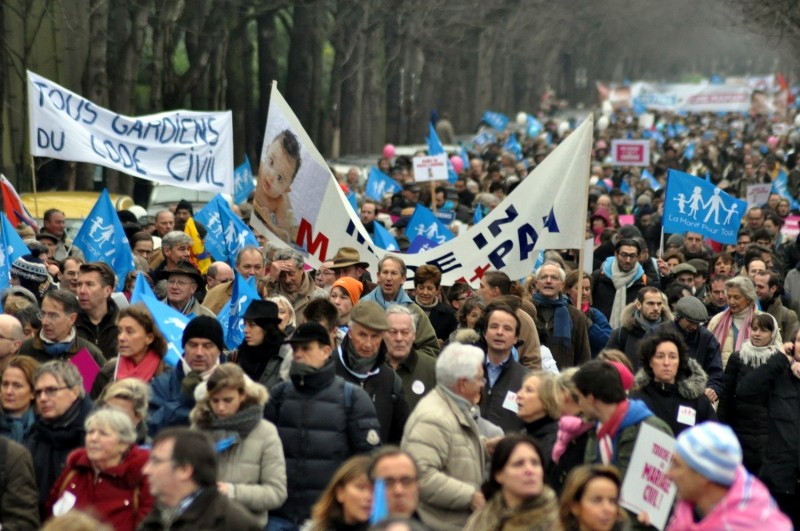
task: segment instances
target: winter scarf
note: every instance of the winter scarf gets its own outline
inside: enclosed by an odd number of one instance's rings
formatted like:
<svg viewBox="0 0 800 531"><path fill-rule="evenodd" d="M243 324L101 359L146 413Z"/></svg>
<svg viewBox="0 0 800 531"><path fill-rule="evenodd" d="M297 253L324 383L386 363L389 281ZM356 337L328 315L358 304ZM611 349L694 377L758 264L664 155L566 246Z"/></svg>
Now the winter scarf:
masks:
<svg viewBox="0 0 800 531"><path fill-rule="evenodd" d="M729 307L721 313L722 317L712 331L713 334L721 346L724 346L727 335L732 330L734 316ZM755 312L754 306L750 306L743 312L744 318L738 333L736 336L733 351L741 350L742 345L745 340L749 338L749 334L752 318Z"/></svg>
<svg viewBox="0 0 800 531"><path fill-rule="evenodd" d="M43 349L47 355L54 359L59 357L69 351L76 336L76 329L73 327L67 337L62 342L53 342L47 339L40 332L40 337Z"/></svg>
<svg viewBox="0 0 800 531"><path fill-rule="evenodd" d="M161 362L160 356L153 350L149 350L139 364L135 364L130 357L118 356L117 367L116 381L126 378L137 378L146 382L150 382L157 372Z"/></svg>
<svg viewBox="0 0 800 531"><path fill-rule="evenodd" d="M560 418L558 425L557 439L553 447L551 455L553 463L558 463L569 445L569 443L593 427L593 423L585 422L581 418L574 416L564 416Z"/></svg>
<svg viewBox="0 0 800 531"><path fill-rule="evenodd" d="M783 351L782 341L776 320L772 317L775 329L772 335L771 342L767 346L761 347L754 346L749 339L744 341L739 351L740 360L744 365L756 368L764 364L771 357L775 354Z"/></svg>
<svg viewBox="0 0 800 531"><path fill-rule="evenodd" d="M565 348L569 348L571 344L572 326L572 321L569 314L568 307L569 303L567 297L560 297L555 300L544 297L538 293L533 294L534 301L538 306L554 308L554 336Z"/></svg>
<svg viewBox="0 0 800 531"><path fill-rule="evenodd" d="M378 286L360 300L371 300L378 303L385 310L395 304L406 306L414 302L407 294L404 289L401 288L394 301L386 301L384 297L383 292L380 286Z"/></svg>
<svg viewBox="0 0 800 531"><path fill-rule="evenodd" d="M238 434L240 439L244 439L258 424L263 417L263 406L258 404L252 404L240 410L236 413L228 417L222 418L213 417L209 429L215 441L223 439L227 437L232 433Z"/></svg>
<svg viewBox="0 0 800 531"><path fill-rule="evenodd" d="M612 256L607 259L602 266L602 270L606 277L611 279L616 291L609 321L612 329L618 329L621 325L621 316L623 311L627 304L627 288L644 275L644 271L641 264L637 263L636 266L626 273L620 270L616 258Z"/></svg>
<svg viewBox="0 0 800 531"><path fill-rule="evenodd" d="M642 329L647 332L659 325L663 320L661 314L657 320L653 322L649 321L642 316L640 311L636 310L634 314L634 321L639 324Z"/></svg>
<svg viewBox="0 0 800 531"><path fill-rule="evenodd" d="M507 531L539 531L550 530L559 528L558 501L556 494L550 487L545 485L541 494L525 501L515 508L508 507L503 498L502 491L495 494L486 504L484 508L474 513L466 525L465 530L470 531L498 530Z"/></svg>

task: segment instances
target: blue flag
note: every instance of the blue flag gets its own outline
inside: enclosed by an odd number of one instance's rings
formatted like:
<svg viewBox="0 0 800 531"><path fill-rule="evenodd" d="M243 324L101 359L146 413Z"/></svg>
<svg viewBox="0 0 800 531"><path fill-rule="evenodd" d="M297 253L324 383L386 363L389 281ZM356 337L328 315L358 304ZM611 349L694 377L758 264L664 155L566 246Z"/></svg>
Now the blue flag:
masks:
<svg viewBox="0 0 800 531"><path fill-rule="evenodd" d="M392 234L384 227L382 223L376 220L374 224L374 232L373 243L384 250L399 252L400 250L398 243Z"/></svg>
<svg viewBox="0 0 800 531"><path fill-rule="evenodd" d="M483 207L480 203L476 203L474 208L473 217L473 225L476 225L482 221L484 214Z"/></svg>
<svg viewBox="0 0 800 531"><path fill-rule="evenodd" d="M650 184L652 189L655 191L659 190L661 188L661 184L659 182L652 174L649 170L643 169L641 173L641 178L647 180Z"/></svg>
<svg viewBox="0 0 800 531"><path fill-rule="evenodd" d="M496 136L485 130L472 138L471 142L478 147L482 147L490 143L496 142Z"/></svg>
<svg viewBox="0 0 800 531"><path fill-rule="evenodd" d="M430 250L438 246L438 243L423 236L416 236L410 244L406 252L408 254L415 254L426 251Z"/></svg>
<svg viewBox="0 0 800 531"><path fill-rule="evenodd" d="M494 112L486 110L481 120L496 130L501 132L505 130L509 122L509 118L501 113Z"/></svg>
<svg viewBox="0 0 800 531"><path fill-rule="evenodd" d="M346 194L346 199L353 209L353 211L357 213L359 209L358 208L357 196L356 192L351 192Z"/></svg>
<svg viewBox="0 0 800 531"><path fill-rule="evenodd" d="M389 517L389 510L387 498L386 486L384 481L381 477L375 480L373 494L373 498L369 522L372 526Z"/></svg>
<svg viewBox="0 0 800 531"><path fill-rule="evenodd" d="M433 241L438 245L450 240L454 237L451 231L440 221L436 218L431 210L421 205L417 205L413 215L409 221L406 232L410 239L419 236L423 236Z"/></svg>
<svg viewBox="0 0 800 531"><path fill-rule="evenodd" d="M372 166L366 184L364 192L367 197L376 201L382 201L385 194L389 193L394 194L399 192L403 189L400 184L389 176L384 173L377 168Z"/></svg>
<svg viewBox="0 0 800 531"><path fill-rule="evenodd" d="M143 297L147 296L158 299L143 275L139 274L136 278L130 300L131 304L144 301Z"/></svg>
<svg viewBox="0 0 800 531"><path fill-rule="evenodd" d="M528 137L532 138L537 136L543 131L543 126L539 120L529 114L527 117L527 124L526 133Z"/></svg>
<svg viewBox="0 0 800 531"><path fill-rule="evenodd" d="M514 134L510 134L503 148L515 154L517 162L523 158L522 153L522 148L519 142Z"/></svg>
<svg viewBox="0 0 800 531"><path fill-rule="evenodd" d="M245 162L241 165L234 169L234 203L239 204L247 201L248 198L255 188L251 166L247 155L245 155Z"/></svg>
<svg viewBox="0 0 800 531"><path fill-rule="evenodd" d="M220 322L224 332L225 338L225 342L229 349L233 349L239 346L244 339L244 322L243 317L247 309L253 300L260 300L261 298L254 285L247 281L237 272L233 281L232 296L230 301L220 312L217 318Z"/></svg>
<svg viewBox="0 0 800 531"><path fill-rule="evenodd" d="M773 182L772 187L773 192L790 201L790 207L792 211L800 210L800 203L790 194L788 187L788 178L786 172L782 170L780 170L778 175Z"/></svg>
<svg viewBox="0 0 800 531"><path fill-rule="evenodd" d="M141 300L145 305L152 316L156 325L167 340L168 350L164 357L165 362L175 368L182 358L182 341L183 331L190 319L166 304L149 295L142 295Z"/></svg>
<svg viewBox="0 0 800 531"><path fill-rule="evenodd" d="M121 291L124 287L125 278L127 273L136 269L130 245L110 198L107 189L104 189L78 233L74 240L74 245L82 251L87 261L98 261L107 263L115 272L117 276L117 291Z"/></svg>
<svg viewBox="0 0 800 531"><path fill-rule="evenodd" d="M444 154L448 170L448 181L452 184L457 180L458 176L453 167L436 132L435 128L432 122L430 122L429 126L428 149L429 155L439 155Z"/></svg>
<svg viewBox="0 0 800 531"><path fill-rule="evenodd" d="M689 142L686 147L684 151L683 158L688 161L692 160L695 154L695 145L693 142Z"/></svg>
<svg viewBox="0 0 800 531"><path fill-rule="evenodd" d="M217 260L225 261L232 264L234 263L239 250L249 245L258 246L258 242L252 232L239 217L235 215L220 193L193 217L207 228L207 235L204 242L207 251Z"/></svg>
<svg viewBox="0 0 800 531"><path fill-rule="evenodd" d="M1 224L0 229L2 232L0 235L0 291L10 286L10 280L11 266L15 260L29 253L29 250L20 237L4 213L2 213L0 222Z"/></svg>
<svg viewBox="0 0 800 531"><path fill-rule="evenodd" d="M470 165L470 161L468 153L465 146L463 142L459 142L460 146L460 151L459 156L461 157L463 164L463 168L465 169L469 169Z"/></svg>
<svg viewBox="0 0 800 531"><path fill-rule="evenodd" d="M720 243L735 244L742 216L746 211L747 205L745 201L734 198L705 180L686 173L670 169L668 173L667 188L665 199L663 222L665 232L682 234L687 231L695 232Z"/></svg>

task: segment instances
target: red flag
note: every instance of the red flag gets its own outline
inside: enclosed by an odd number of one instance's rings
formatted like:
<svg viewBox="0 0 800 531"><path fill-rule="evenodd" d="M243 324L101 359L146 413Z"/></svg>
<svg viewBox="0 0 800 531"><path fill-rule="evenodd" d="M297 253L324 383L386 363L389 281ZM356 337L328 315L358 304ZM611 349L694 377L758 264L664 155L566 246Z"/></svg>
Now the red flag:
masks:
<svg viewBox="0 0 800 531"><path fill-rule="evenodd" d="M25 207L13 186L4 175L0 175L0 192L1 190L6 215L13 226L17 227L20 223L24 223L38 231L39 227L37 222L30 214Z"/></svg>

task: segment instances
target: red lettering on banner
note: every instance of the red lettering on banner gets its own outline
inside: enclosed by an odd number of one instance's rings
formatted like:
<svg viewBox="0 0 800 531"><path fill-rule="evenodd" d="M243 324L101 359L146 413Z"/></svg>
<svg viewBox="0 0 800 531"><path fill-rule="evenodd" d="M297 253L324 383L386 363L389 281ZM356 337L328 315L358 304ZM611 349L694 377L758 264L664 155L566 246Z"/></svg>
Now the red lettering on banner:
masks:
<svg viewBox="0 0 800 531"><path fill-rule="evenodd" d="M323 262L326 260L329 242L329 238L321 232L313 239L313 227L309 221L302 217L299 225L297 243L311 254L318 256L319 260ZM317 249L321 249L318 255Z"/></svg>
<svg viewBox="0 0 800 531"><path fill-rule="evenodd" d="M469 281L474 281L479 279L483 276L485 272L489 270L491 266L490 264L486 264L486 266L484 267L477 266L474 271L475 272L475 276L471 277Z"/></svg>

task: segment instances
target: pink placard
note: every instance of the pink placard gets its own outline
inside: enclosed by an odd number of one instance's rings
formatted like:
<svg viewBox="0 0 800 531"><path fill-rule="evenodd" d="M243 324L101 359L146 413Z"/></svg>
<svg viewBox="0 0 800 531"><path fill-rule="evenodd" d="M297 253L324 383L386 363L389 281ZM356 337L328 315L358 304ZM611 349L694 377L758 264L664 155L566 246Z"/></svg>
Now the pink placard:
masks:
<svg viewBox="0 0 800 531"><path fill-rule="evenodd" d="M100 371L100 367L91 355L86 348L81 348L69 361L78 368L83 380L83 384L84 388L87 393L91 391L94 382Z"/></svg>
<svg viewBox="0 0 800 531"><path fill-rule="evenodd" d="M621 215L618 215L618 221L620 226L633 225L634 225L634 215L630 214L625 214Z"/></svg>

